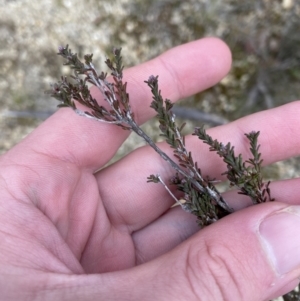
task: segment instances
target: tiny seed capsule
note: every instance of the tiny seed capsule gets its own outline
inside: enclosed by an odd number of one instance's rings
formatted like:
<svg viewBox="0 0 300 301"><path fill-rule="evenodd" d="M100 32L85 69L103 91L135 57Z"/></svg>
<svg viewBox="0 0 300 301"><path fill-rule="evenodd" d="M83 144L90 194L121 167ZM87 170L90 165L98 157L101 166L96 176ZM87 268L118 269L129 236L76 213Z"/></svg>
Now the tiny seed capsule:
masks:
<svg viewBox="0 0 300 301"><path fill-rule="evenodd" d="M184 199L179 199L179 202L183 205L187 203L188 202Z"/></svg>

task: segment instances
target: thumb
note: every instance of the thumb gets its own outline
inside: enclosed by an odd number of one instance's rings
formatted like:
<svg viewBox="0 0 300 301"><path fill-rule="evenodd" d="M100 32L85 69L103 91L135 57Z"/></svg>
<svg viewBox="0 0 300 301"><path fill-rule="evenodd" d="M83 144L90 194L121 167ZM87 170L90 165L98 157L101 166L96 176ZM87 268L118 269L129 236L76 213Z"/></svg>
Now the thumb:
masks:
<svg viewBox="0 0 300 301"><path fill-rule="evenodd" d="M298 278L300 274L300 239L298 233L300 226L300 206L289 206L285 204L273 202L250 207L235 213L202 230L168 253L150 262L128 270L98 275L78 275L69 282L68 296L65 300L199 300L232 300L259 301L272 299L284 294L293 289L299 282Z"/></svg>
<svg viewBox="0 0 300 301"><path fill-rule="evenodd" d="M167 255L160 259L161 270L157 271L157 282L161 281L169 295L168 300L270 300L286 293L294 288L299 283L300 267L300 239L298 234L300 226L300 206L288 206L284 204L273 202L247 208L229 216L204 229Z"/></svg>

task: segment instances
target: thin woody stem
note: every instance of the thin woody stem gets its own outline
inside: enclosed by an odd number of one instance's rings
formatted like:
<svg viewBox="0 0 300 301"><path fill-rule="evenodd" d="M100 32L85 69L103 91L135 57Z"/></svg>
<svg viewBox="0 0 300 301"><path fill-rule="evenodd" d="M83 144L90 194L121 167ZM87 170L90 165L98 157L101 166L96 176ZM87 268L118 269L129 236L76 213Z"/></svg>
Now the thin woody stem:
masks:
<svg viewBox="0 0 300 301"><path fill-rule="evenodd" d="M191 178L191 182L192 182L194 186L202 192L208 192L212 199L214 199L217 204L225 210L229 212L230 212L234 211L228 205L218 191L213 190L208 187L204 187L197 181L193 178L192 178L181 168L153 142L153 141L135 122L135 121L130 118L127 124L131 126L132 130L138 135L144 139L155 151L159 154L161 158L168 162L178 173L185 177Z"/></svg>
<svg viewBox="0 0 300 301"><path fill-rule="evenodd" d="M93 71L94 72L89 72L88 76L89 76L92 81L98 88L102 94L102 95L117 115L119 120L121 121L123 119L122 114L118 109L117 110L113 104L115 102L117 102L117 98L116 97L113 89L108 89L106 84L104 80L99 79L99 77L92 64L90 64ZM108 91L113 98L114 99L110 99L110 97L104 92Z"/></svg>
<svg viewBox="0 0 300 301"><path fill-rule="evenodd" d="M169 194L175 201L178 205L180 205L183 210L187 211L184 205L184 204L181 203L171 191L162 179L160 175L157 175L156 177L158 181L162 184Z"/></svg>
<svg viewBox="0 0 300 301"><path fill-rule="evenodd" d="M119 125L123 123L127 123L122 119L123 120L115 120L115 121L113 120L111 121L98 118L94 116L90 115L83 111L78 109L74 109L75 113L80 116L81 116L97 121L105 123ZM128 128L129 130L132 128Z"/></svg>

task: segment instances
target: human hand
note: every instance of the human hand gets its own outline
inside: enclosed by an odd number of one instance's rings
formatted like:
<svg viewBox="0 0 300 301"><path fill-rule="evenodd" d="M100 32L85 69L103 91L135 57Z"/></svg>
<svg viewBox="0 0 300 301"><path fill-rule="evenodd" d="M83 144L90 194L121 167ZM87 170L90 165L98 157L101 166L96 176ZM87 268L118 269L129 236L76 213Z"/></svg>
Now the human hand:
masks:
<svg viewBox="0 0 300 301"><path fill-rule="evenodd" d="M291 290L298 282L300 260L297 256L300 242L296 235L300 224L299 190L298 179L271 183L272 195L277 201L247 208L235 213L200 231L193 216L177 208L169 209L173 202L162 186L146 183L147 176L152 173L159 173L165 178L170 177L173 172L151 148L145 147L138 149L118 162L97 172L111 158L129 133L113 125L103 124L77 116L71 109L60 109L20 143L0 158L0 300L252 300L267 300ZM143 81L151 74L159 74L162 95L174 101L193 94L217 83L230 70L231 58L228 48L218 39L207 38L174 48L155 59L125 72L133 109L140 124L154 115L149 107L151 95ZM221 141L234 143L237 151L247 155L244 134L253 130L261 130L260 141L264 163L269 164L299 154L300 139L296 136L300 121L296 114L300 104L296 102L279 108L249 116L224 126L211 129L208 133ZM196 137L188 137L186 143L200 163L203 174L218 178L225 168ZM235 210L248 206L242 197L233 193L226 193L225 198ZM168 152L168 146L161 145Z"/></svg>

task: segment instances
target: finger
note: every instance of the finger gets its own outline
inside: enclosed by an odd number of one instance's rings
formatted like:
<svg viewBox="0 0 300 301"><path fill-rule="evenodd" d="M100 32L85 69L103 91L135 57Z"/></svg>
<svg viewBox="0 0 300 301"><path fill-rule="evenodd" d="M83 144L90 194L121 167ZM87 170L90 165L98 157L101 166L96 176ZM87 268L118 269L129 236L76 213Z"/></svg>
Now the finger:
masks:
<svg viewBox="0 0 300 301"><path fill-rule="evenodd" d="M245 161L254 156L250 152L250 146L245 134L254 131L261 131L257 141L260 146L259 151L262 155L263 165L268 165L300 154L300 139L298 133L300 124L300 120L298 114L300 107L300 101L297 101L269 110L264 111L244 117L228 124L210 129L208 133L215 139L226 144L230 142L234 149L236 155L241 154ZM193 153L196 161L198 161L203 173L210 175L211 177L220 179L220 174L226 171L226 166L218 156L214 152L210 152L208 145L203 143L195 136L188 136L186 140L187 146Z"/></svg>
<svg viewBox="0 0 300 301"><path fill-rule="evenodd" d="M271 192L271 196L275 201L279 200L287 204L294 205L300 205L299 195L300 193L300 178L293 178L295 179L290 179L274 181L269 184L270 192ZM251 199L247 196L240 195L237 190L231 190L222 194L222 195L229 205L232 208L236 211L253 205Z"/></svg>
<svg viewBox="0 0 300 301"><path fill-rule="evenodd" d="M152 74L159 75L160 87L164 96L174 101L186 97L213 85L223 78L230 68L231 58L228 48L222 41L212 38L207 38L176 47L148 62L136 67L131 68L125 71L125 79L128 83L128 90L132 107L139 123L143 123L154 115L154 111L149 108L151 100L150 90L144 82ZM33 132L19 148L24 153L26 148L33 148L36 152L49 155L53 157L74 162L79 166L96 170L109 160L130 133L112 125L105 124L77 116L69 109L61 109Z"/></svg>
<svg viewBox="0 0 300 301"><path fill-rule="evenodd" d="M160 256L168 252L173 249L192 235L200 230L200 229L195 216L182 210L182 208L178 206L170 209L164 214L145 227L137 231L133 232L132 237L135 247L136 264L138 265L147 262ZM151 248L149 248L149 242L151 242Z"/></svg>
<svg viewBox="0 0 300 301"><path fill-rule="evenodd" d="M164 214L158 218L155 219L146 226L141 223L141 229L134 232L132 236L134 241L137 259L137 263L142 263L153 259L169 251L195 233L200 230L199 226L196 221L196 217L182 210L181 207L178 206L169 210ZM289 180L272 182L270 186L272 197L287 204L294 205L299 205L300 184L300 179L293 179ZM253 205L249 197L238 194L237 191L230 190L222 195L234 212ZM149 241L151 241L151 248L149 248Z"/></svg>
<svg viewBox="0 0 300 301"><path fill-rule="evenodd" d="M147 146L136 150L115 164L101 171L97 176L98 184L101 190L103 198L109 201L106 205L108 213L119 212L119 222L125 222L136 230L157 218L171 206L173 200L161 185L146 182L146 178L151 174L160 174L167 184L175 172L171 166L157 155L151 148ZM226 125L211 129L207 132L215 138L225 143L230 141L235 147L236 154L241 153L245 159L250 157L249 150L249 145L244 134L254 130L260 130L259 142L261 146L260 150L265 165L300 154L300 137L298 140L297 130L300 126L298 114L300 102L294 102L275 109L251 115ZM188 136L186 140L188 150L192 150L194 159L199 163L203 176L207 175L211 178L221 178L220 174L226 171L226 166L216 154L208 151L208 146L194 136ZM165 152L172 157L172 150L164 143L160 143L159 147ZM130 169L130 177L127 175Z"/></svg>
<svg viewBox="0 0 300 301"><path fill-rule="evenodd" d="M274 202L251 207L240 211L229 216L199 232L170 252L156 259L132 269L119 272L97 275L71 277L47 282L55 287L61 287L58 281L62 281L68 288L68 300L93 300L100 296L105 299L114 300L122 299L131 300L243 300L269 300L285 293L294 288L299 281L300 265L299 253L300 241L297 234L300 226L300 209L297 205L289 207L280 203ZM64 294L64 289L60 289L60 293Z"/></svg>

